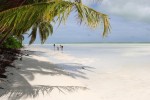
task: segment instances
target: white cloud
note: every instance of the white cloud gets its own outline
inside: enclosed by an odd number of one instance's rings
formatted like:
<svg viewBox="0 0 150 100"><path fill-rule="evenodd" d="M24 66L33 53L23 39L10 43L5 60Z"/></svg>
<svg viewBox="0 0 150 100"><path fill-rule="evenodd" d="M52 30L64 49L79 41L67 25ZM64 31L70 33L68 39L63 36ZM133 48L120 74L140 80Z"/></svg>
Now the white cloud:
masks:
<svg viewBox="0 0 150 100"><path fill-rule="evenodd" d="M102 4L104 9L113 14L123 16L129 19L140 20L140 21L149 22L150 24L150 0L103 0L103 3Z"/></svg>
<svg viewBox="0 0 150 100"><path fill-rule="evenodd" d="M82 3L89 6L96 3L100 3L104 0L82 0Z"/></svg>

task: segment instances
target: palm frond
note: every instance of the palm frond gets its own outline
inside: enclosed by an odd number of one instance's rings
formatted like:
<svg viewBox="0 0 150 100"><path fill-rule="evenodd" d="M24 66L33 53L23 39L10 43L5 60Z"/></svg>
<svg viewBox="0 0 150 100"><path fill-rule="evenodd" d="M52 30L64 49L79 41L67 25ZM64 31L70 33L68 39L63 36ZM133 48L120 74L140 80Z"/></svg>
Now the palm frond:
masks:
<svg viewBox="0 0 150 100"><path fill-rule="evenodd" d="M110 29L110 25L109 23L108 16L102 13L96 11L82 4L82 3L66 1L62 0L45 0L47 2L38 2L21 6L6 10L0 12L0 31L2 34L5 30L6 33L8 33L7 30L11 29L10 33L17 34L21 34L25 32L31 28L34 24L40 20L44 22L49 23L53 21L54 20L59 23L65 22L72 11L76 11L77 13L78 19L79 19L81 23L85 23L87 25L92 28L95 28L102 23L103 23L104 27L103 35L106 35ZM46 32L46 34L42 34L41 36L45 39L42 39L42 43L46 40L49 35L47 32L53 33L52 32L52 27L50 24L49 28L51 29L46 28L40 31L40 32L44 32L43 30L47 31ZM29 42L32 43L33 43L34 39L32 38L33 39ZM47 25L44 26L48 27ZM35 35L34 33L33 37ZM39 28L41 29L40 26Z"/></svg>
<svg viewBox="0 0 150 100"><path fill-rule="evenodd" d="M31 44L35 41L37 34L36 36L37 30L37 24L35 23L32 28L32 30L29 36L30 37L32 38L30 39L29 44Z"/></svg>

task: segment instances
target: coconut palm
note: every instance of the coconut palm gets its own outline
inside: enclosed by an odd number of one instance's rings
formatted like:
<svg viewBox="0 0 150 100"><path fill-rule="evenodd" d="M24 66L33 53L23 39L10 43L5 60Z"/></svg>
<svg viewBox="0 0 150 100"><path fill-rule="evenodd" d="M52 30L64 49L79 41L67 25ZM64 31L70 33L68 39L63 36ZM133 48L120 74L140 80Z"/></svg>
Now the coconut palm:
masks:
<svg viewBox="0 0 150 100"><path fill-rule="evenodd" d="M36 38L37 33L36 35L38 28L39 30L39 31L41 39L41 43L44 43L47 38L51 33L52 35L53 29L52 22L54 22L61 23L62 21L65 22L70 14L72 12L76 13L77 18L80 23L84 23L88 26L92 28L95 28L102 23L104 27L103 36L105 36L108 32L110 28L108 17L108 16L102 13L98 12L93 9L86 6L82 4L82 0L5 0L7 1L2 0L0 1L4 1L0 3L1 8L0 9L0 33L3 34L3 38L1 39L0 44L9 36L11 35L15 35L18 36L24 33L30 29L32 29L31 33L30 33L29 37L31 37L30 44L33 43Z"/></svg>

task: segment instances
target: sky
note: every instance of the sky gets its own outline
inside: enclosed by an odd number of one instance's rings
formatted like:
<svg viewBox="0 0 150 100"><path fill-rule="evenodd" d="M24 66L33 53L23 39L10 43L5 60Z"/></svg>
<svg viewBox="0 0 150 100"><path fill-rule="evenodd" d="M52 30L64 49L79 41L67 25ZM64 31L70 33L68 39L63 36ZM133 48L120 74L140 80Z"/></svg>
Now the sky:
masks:
<svg viewBox="0 0 150 100"><path fill-rule="evenodd" d="M58 28L56 24L54 27L54 31L53 35L49 37L47 41L44 43L63 43L82 42L150 42L150 0L102 0L102 2L94 2L91 0L82 0L84 4L100 12L104 13L108 15L110 19L111 28L111 32L109 33L107 37L102 37L103 27L101 26L97 28L94 30L84 25L79 25L76 20L76 19L73 15L73 14L69 17L67 22L65 23L67 24L61 24ZM25 38L24 43L28 43L29 39L27 38ZM35 42L36 43L40 43L39 38L39 36Z"/></svg>

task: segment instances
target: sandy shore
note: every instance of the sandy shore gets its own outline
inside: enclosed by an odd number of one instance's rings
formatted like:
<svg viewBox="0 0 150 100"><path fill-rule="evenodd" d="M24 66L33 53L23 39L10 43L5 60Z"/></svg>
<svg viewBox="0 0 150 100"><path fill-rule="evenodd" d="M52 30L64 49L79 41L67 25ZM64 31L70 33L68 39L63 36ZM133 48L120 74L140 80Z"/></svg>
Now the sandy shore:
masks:
<svg viewBox="0 0 150 100"><path fill-rule="evenodd" d="M25 52L30 55L28 56L23 56L23 60L21 61L15 61L16 68L8 68L6 74L8 77L8 79L4 80L0 83L0 86L4 88L0 90L0 95L2 95L1 100L33 100L31 99L40 100L50 100L48 99L55 100L68 100L72 99L72 96L75 97L80 93L83 95L88 88L83 83L76 79L79 78L85 78L87 77L83 75L84 69L83 71L82 66L79 66L59 65L51 63L49 59L40 53L45 52L44 49L40 48L40 50L33 51L29 51ZM33 50L33 47L29 49Z"/></svg>
<svg viewBox="0 0 150 100"><path fill-rule="evenodd" d="M136 58L134 58L135 63L131 62L124 64L122 60L118 58L109 57L110 63L106 62L104 58L99 58L101 59L101 63L100 67L98 68L91 66L87 66L76 62L82 62L83 59L78 58L59 52L54 52L44 48L40 48L29 47L28 50L30 49L29 56L23 56L23 61L16 61L15 64L17 68L8 68L6 74L9 78L0 82L0 86L5 89L0 89L0 95L2 95L1 100L150 100L150 73L150 69L148 66L150 63L146 61L137 62L139 60ZM66 62L71 60L75 62L71 63L53 63L49 58L50 56L54 56L60 59L58 60L66 59ZM89 59L85 58L84 60L86 63ZM108 66L106 69L101 66ZM136 68L132 66L136 64ZM116 61L119 62L116 65ZM122 67L126 65L128 67Z"/></svg>

